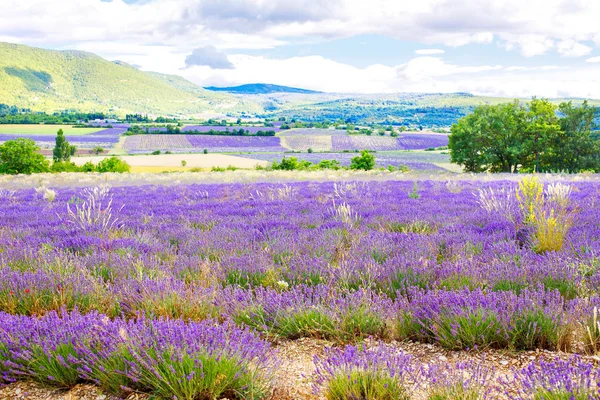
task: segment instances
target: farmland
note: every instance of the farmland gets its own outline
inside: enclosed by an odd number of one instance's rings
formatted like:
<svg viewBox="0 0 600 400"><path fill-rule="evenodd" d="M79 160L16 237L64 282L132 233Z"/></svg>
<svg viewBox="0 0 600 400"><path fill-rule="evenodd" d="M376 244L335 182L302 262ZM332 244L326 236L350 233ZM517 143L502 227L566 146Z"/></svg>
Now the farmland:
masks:
<svg viewBox="0 0 600 400"><path fill-rule="evenodd" d="M14 125L23 129L5 129L6 133L0 133L0 143L22 137L32 139L41 149L50 149L54 146L56 133L59 128L64 130L66 140L80 149L91 149L97 146L111 148L118 142L121 135L126 132L126 128L72 128L69 126L55 126L50 125L46 126L40 125ZM12 125L0 125L0 128L14 126Z"/></svg>
<svg viewBox="0 0 600 400"><path fill-rule="evenodd" d="M211 152L267 152L306 151L310 149L314 151L343 152L365 149L379 151L412 150L446 146L448 142L447 135L435 134L406 133L396 137L384 136L386 137L375 136L339 134L324 135L320 134L309 134L307 129L302 129L297 133L292 132L297 130L288 131L285 135L272 137L240 136L159 134L130 136L126 138L124 148L130 153L134 154L155 151L155 150L181 152L181 151L196 152L206 149ZM316 132L323 132L328 130L315 129Z"/></svg>
<svg viewBox="0 0 600 400"><path fill-rule="evenodd" d="M76 128L69 125L34 125L12 124L0 124L0 134L36 135L46 135L55 136L58 130L62 129L65 135L86 135L100 131L103 128Z"/></svg>
<svg viewBox="0 0 600 400"><path fill-rule="evenodd" d="M396 398L432 399L451 388L465 390L474 399L540 399L597 397L598 373L591 356L600 349L595 310L600 305L598 255L600 248L597 208L600 186L597 180L554 178L521 181L507 175L492 180L407 178L403 175L338 175L321 182L280 183L280 178L251 183L197 183L192 173L150 179L155 184L118 183L116 178L73 177L73 184L60 184L55 177L5 181L0 196L0 213L5 224L0 233L0 375L8 384L0 393L8 397L20 380L34 380L46 386L70 388L85 382L109 395L152 394L159 398L323 398L338 384L371 377ZM538 226L550 216L564 220L564 238L547 243ZM228 175L208 174L215 182ZM54 185L34 188L36 181ZM528 205L539 208L535 219ZM528 197L540 187L541 196Z"/></svg>

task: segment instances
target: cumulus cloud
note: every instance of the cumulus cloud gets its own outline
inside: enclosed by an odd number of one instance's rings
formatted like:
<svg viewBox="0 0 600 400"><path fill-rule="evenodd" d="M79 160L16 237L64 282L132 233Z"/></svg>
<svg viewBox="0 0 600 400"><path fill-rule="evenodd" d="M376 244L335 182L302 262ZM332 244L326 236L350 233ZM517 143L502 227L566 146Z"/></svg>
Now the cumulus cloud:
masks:
<svg viewBox="0 0 600 400"><path fill-rule="evenodd" d="M427 55L444 54L445 52L444 50L440 49L420 49L415 51L415 53L419 55Z"/></svg>
<svg viewBox="0 0 600 400"><path fill-rule="evenodd" d="M250 82L266 82L330 92L349 93L441 92L447 93L460 92L468 92L479 95L528 98L532 96L557 97L567 96L600 98L600 66L584 65L575 70L564 67L548 65L539 66L463 65L449 63L438 57L416 57L403 64L394 66L376 65L360 68L328 59L320 56L294 57L286 59L273 59L265 57L234 54L229 57L236 68L231 70L212 70L207 67L199 67L183 71L186 78L201 85L234 85Z"/></svg>
<svg viewBox="0 0 600 400"><path fill-rule="evenodd" d="M563 40L557 44L557 52L565 57L581 57L589 54L593 49L590 47L580 43L574 40Z"/></svg>
<svg viewBox="0 0 600 400"><path fill-rule="evenodd" d="M140 45L159 43L189 50L201 46L266 48L284 43L288 38L314 36L324 38L345 37L358 34L379 34L426 44L442 44L450 46L461 46L471 43L488 43L496 39L527 56L541 55L555 48L568 57L586 53L585 41L600 42L600 31L596 19L600 12L600 2L593 0L566 1L562 0L421 0L417 2L409 0L293 0L147 0L132 4L119 0L108 2L92 0L83 3L78 0L63 0L60 8L45 0L22 0L6 8L0 15L0 36L29 43L50 44L97 40L134 43ZM254 37L249 43L230 41L224 35L242 34Z"/></svg>
<svg viewBox="0 0 600 400"><path fill-rule="evenodd" d="M213 69L233 69L234 65L229 61L226 54L217 50L214 46L207 46L194 49L190 55L185 58L185 64L187 67L198 66L207 66Z"/></svg>
<svg viewBox="0 0 600 400"><path fill-rule="evenodd" d="M587 59L586 60L587 63L600 63L600 56L595 56Z"/></svg>
<svg viewBox="0 0 600 400"><path fill-rule="evenodd" d="M0 12L0 40L50 48L75 49L91 51L111 60L118 59L141 66L145 70L185 74L199 83L214 81L245 83L255 81L274 81L322 90L371 92L408 90L463 91L490 94L526 95L531 88L546 96L567 91L581 95L596 91L597 57L590 58L581 66L574 65L565 70L549 66L521 66L500 67L496 65L473 66L449 64L439 57L438 46L458 47L474 43L498 45L527 57L543 56L584 57L600 46L600 28L596 20L600 12L600 3L596 0L404 0L208 0L145 0L128 5L124 0L100 1L63 0L60 7L46 0L21 0ZM245 50L269 49L300 41L316 42L362 34L380 35L423 44L416 57L399 65L372 65L364 69L336 62L324 57L291 57L280 59L244 55ZM571 79L575 77L590 79L586 84Z"/></svg>

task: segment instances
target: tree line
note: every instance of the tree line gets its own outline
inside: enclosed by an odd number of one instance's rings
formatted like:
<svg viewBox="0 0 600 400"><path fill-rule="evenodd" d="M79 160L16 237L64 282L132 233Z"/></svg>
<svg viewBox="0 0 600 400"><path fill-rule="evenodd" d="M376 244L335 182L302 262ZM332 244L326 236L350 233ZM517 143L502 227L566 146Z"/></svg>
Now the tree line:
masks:
<svg viewBox="0 0 600 400"><path fill-rule="evenodd" d="M101 113L59 112L51 114L48 114L44 112L35 112L25 108L19 108L0 103L0 124L39 124L43 123L48 124L75 124L81 122L86 122L91 120L111 118L107 114Z"/></svg>
<svg viewBox="0 0 600 400"><path fill-rule="evenodd" d="M253 134L247 129L242 128L229 130L229 126L224 130L217 130L211 129L207 131L203 131L195 129L182 131L179 126L167 125L164 130L160 127L143 127L138 125L134 125L129 127L125 134L129 136L133 135L150 134L175 134L198 135L210 135L233 136L275 136L276 132L273 130L259 130Z"/></svg>
<svg viewBox="0 0 600 400"><path fill-rule="evenodd" d="M577 107L570 101L561 103L557 106L546 99L534 99L524 104L517 100L503 104L477 106L472 113L462 118L452 126L448 144L451 162L461 165L466 172L564 172L575 173L583 171L600 171L600 144L593 132L595 117L599 110L585 101Z"/></svg>

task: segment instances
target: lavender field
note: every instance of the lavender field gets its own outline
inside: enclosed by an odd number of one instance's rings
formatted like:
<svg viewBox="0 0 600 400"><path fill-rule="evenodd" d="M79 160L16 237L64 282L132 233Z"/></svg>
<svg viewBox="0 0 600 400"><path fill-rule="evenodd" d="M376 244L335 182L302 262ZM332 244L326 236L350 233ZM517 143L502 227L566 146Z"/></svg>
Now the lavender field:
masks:
<svg viewBox="0 0 600 400"><path fill-rule="evenodd" d="M151 135L137 135L127 137L124 144L124 148L129 154L148 153L157 150L163 151L180 152L203 152L205 149L210 152L282 152L288 150L280 145L280 137L231 136L194 135L174 134L153 134Z"/></svg>
<svg viewBox="0 0 600 400"><path fill-rule="evenodd" d="M125 149L131 154L151 152L157 150L179 152L184 151L197 152L206 149L211 152L281 152L290 150L297 151L306 151L310 148L315 151L349 151L365 149L379 151L416 150L446 146L448 139L447 135L439 134L403 134L397 138L387 137L356 135L348 135L343 131L339 131L319 129L296 129L289 131L282 131L281 136L271 137L245 136L164 134L140 135L128 136L125 141ZM190 128L215 128L198 126ZM308 131L321 132L319 135ZM184 127L183 132L189 127Z"/></svg>
<svg viewBox="0 0 600 400"><path fill-rule="evenodd" d="M418 134L409 133L405 134L401 134L398 138L358 135L332 136L332 150L337 151L361 149L366 149L378 151L393 150L414 150L447 146L448 142L448 136L441 134Z"/></svg>
<svg viewBox="0 0 600 400"><path fill-rule="evenodd" d="M436 153L422 152L418 153L414 152L380 152L375 153L377 166L383 167L394 166L394 167L405 166L414 171L444 171L444 169L436 165L436 163L448 163L448 159L447 155ZM291 154L269 153L263 153L261 154L252 154L248 156L254 159L269 161L281 161L282 157L295 157L300 160L308 161L317 165L321 160L336 160L342 165L346 167L350 166L352 158L356 157L357 153L295 153Z"/></svg>
<svg viewBox="0 0 600 400"><path fill-rule="evenodd" d="M395 181L196 184L74 188L0 189L0 379L7 383L28 378L61 389L88 382L117 397L143 392L161 398L195 399L334 398L337 389L355 393L355 399L598 399L599 375L593 356L600 350L599 294L600 221L597 210L600 199L600 183L575 181L545 182L528 178L520 181ZM285 349L308 340L326 344L301 369ZM428 349L437 357L424 357L413 349Z"/></svg>
<svg viewBox="0 0 600 400"><path fill-rule="evenodd" d="M90 134L76 135L65 135L65 140L81 149L90 149L98 146L106 148L111 148L118 142L121 135L126 132L127 128L108 128ZM50 149L54 147L55 141L55 136L47 134L0 134L0 143L19 138L27 138L35 141L38 146L43 149Z"/></svg>

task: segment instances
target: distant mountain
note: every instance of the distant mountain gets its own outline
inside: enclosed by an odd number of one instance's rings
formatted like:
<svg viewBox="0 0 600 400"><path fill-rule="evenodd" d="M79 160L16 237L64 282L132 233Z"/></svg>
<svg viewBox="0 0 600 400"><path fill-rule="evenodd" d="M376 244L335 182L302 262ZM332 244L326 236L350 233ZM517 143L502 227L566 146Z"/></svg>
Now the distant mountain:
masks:
<svg viewBox="0 0 600 400"><path fill-rule="evenodd" d="M260 94L283 93L310 94L317 94L322 92L305 89L291 87L271 84L259 83L253 84L246 84L238 86L228 87L217 87L213 86L205 87L205 89L212 91L228 92L238 94Z"/></svg>
<svg viewBox="0 0 600 400"><path fill-rule="evenodd" d="M203 113L218 113L241 112L256 113L262 111L262 107L251 100L225 93L217 93L205 90L182 77L141 71L134 66L121 61L111 62L91 53L79 51L56 51L0 42L0 103L49 112L61 110L98 111L112 111L119 114L132 113L149 113L165 115L191 115Z"/></svg>

